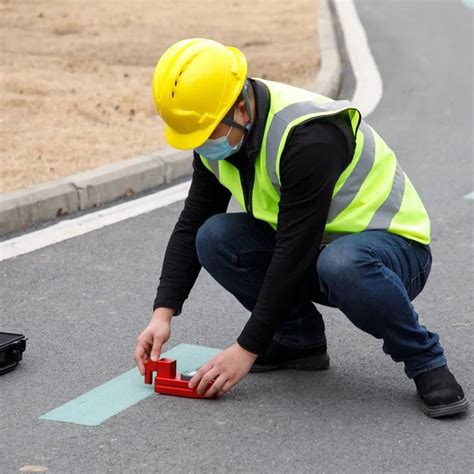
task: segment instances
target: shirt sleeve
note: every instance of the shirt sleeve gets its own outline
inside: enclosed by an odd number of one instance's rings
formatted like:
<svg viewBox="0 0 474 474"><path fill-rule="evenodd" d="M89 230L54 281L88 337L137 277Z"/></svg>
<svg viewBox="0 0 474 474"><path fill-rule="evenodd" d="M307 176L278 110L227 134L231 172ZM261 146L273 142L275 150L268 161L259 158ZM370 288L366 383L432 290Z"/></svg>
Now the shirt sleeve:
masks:
<svg viewBox="0 0 474 474"><path fill-rule="evenodd" d="M312 285L318 284L316 277L316 262L327 218L335 184L343 170L350 162L351 146L340 129L329 123L317 121L296 127L286 144L281 160L280 174L281 186L276 242L271 262L269 266L255 307L237 342L245 349L256 354L265 352L277 330L286 319L291 308L298 302L310 300Z"/></svg>
<svg viewBox="0 0 474 474"><path fill-rule="evenodd" d="M211 216L218 213L226 212L231 194L204 165L196 153L193 162L193 174L190 189L182 211L169 239L164 258L160 280L153 306L153 310L160 307L167 307L176 309L175 314L180 314L184 302L187 298L196 280L201 268L197 255L195 241L197 232L200 226Z"/></svg>

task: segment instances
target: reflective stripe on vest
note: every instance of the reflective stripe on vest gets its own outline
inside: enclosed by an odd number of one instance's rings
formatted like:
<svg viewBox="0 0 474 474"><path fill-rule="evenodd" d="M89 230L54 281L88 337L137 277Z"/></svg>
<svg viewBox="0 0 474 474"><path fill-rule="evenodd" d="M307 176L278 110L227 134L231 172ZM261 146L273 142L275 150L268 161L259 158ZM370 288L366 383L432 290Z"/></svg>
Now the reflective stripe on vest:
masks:
<svg viewBox="0 0 474 474"><path fill-rule="evenodd" d="M316 113L320 114L322 113L352 108L348 101L327 102L323 108L315 103L310 101L306 102L295 103L288 106L276 113L270 125L266 141L266 159L268 172L272 182L279 193L280 179L276 169L278 152L282 137L289 123L301 116Z"/></svg>

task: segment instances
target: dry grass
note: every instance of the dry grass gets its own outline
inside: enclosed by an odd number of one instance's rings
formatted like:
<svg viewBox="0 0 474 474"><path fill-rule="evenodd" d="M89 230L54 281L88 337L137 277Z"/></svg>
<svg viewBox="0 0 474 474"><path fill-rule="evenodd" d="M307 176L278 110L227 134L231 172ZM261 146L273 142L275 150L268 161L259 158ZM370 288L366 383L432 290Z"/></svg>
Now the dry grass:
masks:
<svg viewBox="0 0 474 474"><path fill-rule="evenodd" d="M0 193L71 174L107 163L152 151L165 146L160 120L155 113L152 101L150 80L157 59L171 43L187 37L208 37L241 48L247 56L250 75L269 78L303 86L313 78L319 64L319 52L316 39L316 6L314 0L255 0L251 2L204 0L199 2L134 0L43 0L17 1L0 0L0 162L1 170Z"/></svg>

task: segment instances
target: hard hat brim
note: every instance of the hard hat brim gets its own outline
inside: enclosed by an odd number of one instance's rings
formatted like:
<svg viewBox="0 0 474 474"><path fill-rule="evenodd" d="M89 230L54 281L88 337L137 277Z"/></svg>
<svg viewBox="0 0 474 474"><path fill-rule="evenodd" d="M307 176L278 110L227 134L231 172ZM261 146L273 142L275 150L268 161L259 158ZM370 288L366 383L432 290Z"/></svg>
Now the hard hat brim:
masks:
<svg viewBox="0 0 474 474"><path fill-rule="evenodd" d="M209 137L212 133L216 125L207 129L199 130L189 134L182 134L178 133L174 130L165 124L164 132L166 141L169 145L177 149L188 150L196 148L203 144Z"/></svg>

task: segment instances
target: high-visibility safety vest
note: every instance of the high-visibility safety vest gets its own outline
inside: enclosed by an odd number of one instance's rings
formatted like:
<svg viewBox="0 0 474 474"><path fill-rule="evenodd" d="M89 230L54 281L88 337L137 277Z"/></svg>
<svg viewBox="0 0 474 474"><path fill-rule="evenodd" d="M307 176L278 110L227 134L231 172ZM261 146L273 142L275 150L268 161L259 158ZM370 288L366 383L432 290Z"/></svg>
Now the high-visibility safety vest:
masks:
<svg viewBox="0 0 474 474"><path fill-rule="evenodd" d="M362 120L360 112L347 101L337 101L306 90L275 82L258 79L268 87L270 95L270 105L263 136L262 144L255 161L255 177L252 193L252 213L255 218L268 222L275 230L277 226L280 195L280 159L288 137L293 128L305 122L331 117L345 115L350 121L356 144L352 160L336 182L322 241L326 243L344 235L369 230L384 230L424 244L430 243L430 221L424 206L413 185L400 166L394 153L371 126ZM204 164L232 194L243 210L247 211L238 168L225 160L213 161L200 156Z"/></svg>

